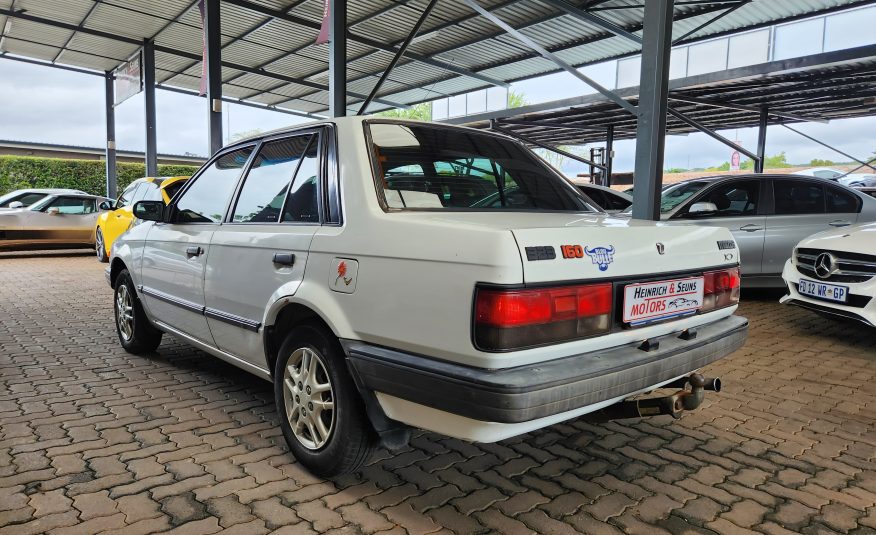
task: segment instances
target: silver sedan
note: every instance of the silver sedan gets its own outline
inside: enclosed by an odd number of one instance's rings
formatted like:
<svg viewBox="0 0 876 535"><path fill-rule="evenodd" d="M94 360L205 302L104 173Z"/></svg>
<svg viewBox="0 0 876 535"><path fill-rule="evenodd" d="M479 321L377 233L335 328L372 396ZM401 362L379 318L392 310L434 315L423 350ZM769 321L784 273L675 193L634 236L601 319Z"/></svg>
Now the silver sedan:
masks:
<svg viewBox="0 0 876 535"><path fill-rule="evenodd" d="M783 287L781 273L785 262L791 255L796 244L804 238L821 231L863 222L876 221L876 199L858 190L846 187L826 179L793 175L750 174L700 178L674 184L663 190L661 200L661 220L671 223L726 227L732 232L738 244L742 270L746 286Z"/></svg>
<svg viewBox="0 0 876 535"><path fill-rule="evenodd" d="M68 247L92 247L94 243L94 232L96 221L102 205L108 198L84 194L52 194L28 207L8 210L0 212L0 250L9 249L30 249Z"/></svg>

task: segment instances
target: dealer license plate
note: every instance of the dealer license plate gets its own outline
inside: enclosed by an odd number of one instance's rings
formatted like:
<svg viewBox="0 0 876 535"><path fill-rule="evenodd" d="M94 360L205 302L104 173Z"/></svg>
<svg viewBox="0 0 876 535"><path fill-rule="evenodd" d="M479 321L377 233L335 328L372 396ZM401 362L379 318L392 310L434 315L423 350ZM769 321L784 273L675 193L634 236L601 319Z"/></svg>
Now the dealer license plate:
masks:
<svg viewBox="0 0 876 535"><path fill-rule="evenodd" d="M673 317L694 313L703 306L704 288L703 277L692 277L680 279L627 285L624 290L624 303L623 322L635 325L663 320Z"/></svg>
<svg viewBox="0 0 876 535"><path fill-rule="evenodd" d="M846 286L823 283L800 278L798 285L798 291L800 294L820 299L843 303L847 302L849 290Z"/></svg>

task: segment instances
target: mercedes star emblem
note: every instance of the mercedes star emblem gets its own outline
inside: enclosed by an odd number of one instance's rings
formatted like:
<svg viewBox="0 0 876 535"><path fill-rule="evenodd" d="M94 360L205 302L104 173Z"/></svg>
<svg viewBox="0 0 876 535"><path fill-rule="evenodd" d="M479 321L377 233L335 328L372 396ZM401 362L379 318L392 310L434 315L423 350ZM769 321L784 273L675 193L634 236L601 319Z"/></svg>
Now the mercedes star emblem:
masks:
<svg viewBox="0 0 876 535"><path fill-rule="evenodd" d="M825 252L820 254L816 258L814 268L816 275L823 280L828 278L837 271L837 266L835 258L829 253Z"/></svg>

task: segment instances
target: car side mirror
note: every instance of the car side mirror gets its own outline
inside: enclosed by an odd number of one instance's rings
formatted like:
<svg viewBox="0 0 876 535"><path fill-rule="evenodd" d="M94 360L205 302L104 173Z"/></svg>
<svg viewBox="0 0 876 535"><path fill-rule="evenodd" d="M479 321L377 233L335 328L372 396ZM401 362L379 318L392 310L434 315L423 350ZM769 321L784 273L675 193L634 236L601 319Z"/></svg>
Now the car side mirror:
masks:
<svg viewBox="0 0 876 535"><path fill-rule="evenodd" d="M12 209L21 208L25 206L21 201L14 201L10 203L9 202L8 208Z"/></svg>
<svg viewBox="0 0 876 535"><path fill-rule="evenodd" d="M102 211L107 211L112 209L112 203L109 201L104 201L99 204L98 208Z"/></svg>
<svg viewBox="0 0 876 535"><path fill-rule="evenodd" d="M139 201L133 205L133 213L136 218L147 221L163 222L165 205L163 201Z"/></svg>
<svg viewBox="0 0 876 535"><path fill-rule="evenodd" d="M58 207L51 207L46 210L46 212L50 215L57 215L61 212L60 211Z"/></svg>
<svg viewBox="0 0 876 535"><path fill-rule="evenodd" d="M718 211L717 205L713 203L709 202L695 202L688 210L688 214L696 214L700 215L708 213L713 213Z"/></svg>

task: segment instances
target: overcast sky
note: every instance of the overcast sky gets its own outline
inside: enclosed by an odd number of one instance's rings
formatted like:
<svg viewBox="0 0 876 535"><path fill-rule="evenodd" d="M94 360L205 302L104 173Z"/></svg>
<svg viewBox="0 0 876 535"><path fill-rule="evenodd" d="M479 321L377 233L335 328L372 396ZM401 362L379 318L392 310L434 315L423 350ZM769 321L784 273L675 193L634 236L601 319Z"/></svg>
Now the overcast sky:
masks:
<svg viewBox="0 0 876 535"><path fill-rule="evenodd" d="M104 146L104 80L98 77L0 59L0 139L100 147ZM160 153L206 155L208 151L206 99L158 90L157 95L157 128L158 149ZM799 125L799 129L861 159L876 151L876 117L833 121L829 124L809 123ZM731 149L702 134L697 133L686 136L669 136L666 143L665 168L689 168L714 166L729 160ZM291 115L230 104L225 104L225 135L258 129L264 131L306 121ZM768 129L767 154L785 151L790 162L801 163L817 158L844 161L848 159L778 126ZM122 149L143 151L144 147L143 98L141 93L122 104L116 110L117 147ZM533 103L569 96L580 87L587 92L582 83L565 72L540 79L514 84ZM619 141L616 145L615 171L627 171L633 169L634 141ZM744 146L754 150L757 136L755 128L721 132L730 139L739 139Z"/></svg>

